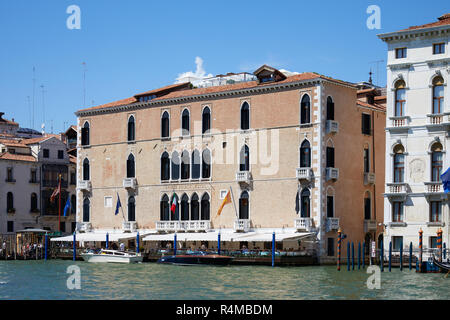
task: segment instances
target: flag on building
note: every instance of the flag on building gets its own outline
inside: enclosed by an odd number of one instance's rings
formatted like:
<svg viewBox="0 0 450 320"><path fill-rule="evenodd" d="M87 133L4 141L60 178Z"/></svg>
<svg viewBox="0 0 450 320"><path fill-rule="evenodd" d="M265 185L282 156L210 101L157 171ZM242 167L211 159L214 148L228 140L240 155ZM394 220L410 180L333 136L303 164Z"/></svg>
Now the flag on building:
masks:
<svg viewBox="0 0 450 320"><path fill-rule="evenodd" d="M173 199L171 207L171 212L174 213L175 213L176 207L177 202L175 192L173 195Z"/></svg>
<svg viewBox="0 0 450 320"><path fill-rule="evenodd" d="M60 188L61 190L61 185L59 180L58 186L54 191L51 196L50 199L51 202L55 202L54 201L56 197L61 191Z"/></svg>
<svg viewBox="0 0 450 320"><path fill-rule="evenodd" d="M67 211L71 209L71 204L69 196L68 198L65 205L64 210L64 217L66 216L67 212Z"/></svg>
<svg viewBox="0 0 450 320"><path fill-rule="evenodd" d="M450 168L448 168L445 173L444 172L441 176L441 178L443 185L443 186L445 193L446 193L450 192Z"/></svg>
<svg viewBox="0 0 450 320"><path fill-rule="evenodd" d="M221 213L223 208L226 204L231 203L231 197L230 190L229 190L226 195L222 203L219 208L218 213L217 211L217 215L218 217Z"/></svg>
<svg viewBox="0 0 450 320"><path fill-rule="evenodd" d="M121 208L121 204L120 199L118 193L117 194L117 200L115 214L116 216L119 212L119 208Z"/></svg>

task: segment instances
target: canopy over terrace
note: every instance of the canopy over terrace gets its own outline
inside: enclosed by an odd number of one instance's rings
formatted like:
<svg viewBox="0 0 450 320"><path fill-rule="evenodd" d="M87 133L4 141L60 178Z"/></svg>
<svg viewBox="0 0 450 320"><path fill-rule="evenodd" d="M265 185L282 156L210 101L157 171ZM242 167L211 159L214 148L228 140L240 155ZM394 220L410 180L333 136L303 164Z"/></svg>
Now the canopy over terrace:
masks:
<svg viewBox="0 0 450 320"><path fill-rule="evenodd" d="M106 241L106 236L107 232L92 232L90 233L80 233L76 234L76 241L85 242L101 242ZM124 240L133 239L137 237L137 232L125 233L112 232L108 232L108 242L114 242ZM68 236L60 237L50 239L50 241L69 242L73 242L73 235ZM140 236L145 235L140 233Z"/></svg>

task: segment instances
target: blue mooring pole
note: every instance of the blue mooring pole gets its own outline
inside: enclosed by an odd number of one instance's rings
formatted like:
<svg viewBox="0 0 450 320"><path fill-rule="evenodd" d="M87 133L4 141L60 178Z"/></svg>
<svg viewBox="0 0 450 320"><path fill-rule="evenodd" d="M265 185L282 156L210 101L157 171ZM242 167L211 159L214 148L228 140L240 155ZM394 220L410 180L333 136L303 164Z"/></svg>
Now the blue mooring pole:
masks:
<svg viewBox="0 0 450 320"><path fill-rule="evenodd" d="M383 240L381 240L380 243L380 267L382 273L384 270L384 249Z"/></svg>
<svg viewBox="0 0 450 320"><path fill-rule="evenodd" d="M389 272L391 272L391 268L392 252L392 243L390 240L389 245L389 265L388 263L389 267Z"/></svg>
<svg viewBox="0 0 450 320"><path fill-rule="evenodd" d="M347 242L347 270L350 271L350 242Z"/></svg>
<svg viewBox="0 0 450 320"><path fill-rule="evenodd" d="M410 242L409 251L409 270L412 270L412 242Z"/></svg>
<svg viewBox="0 0 450 320"><path fill-rule="evenodd" d="M366 244L367 243L363 242L362 249L362 268L365 269L365 248Z"/></svg>
<svg viewBox="0 0 450 320"><path fill-rule="evenodd" d="M221 253L221 235L219 231L218 236L218 255L222 254Z"/></svg>
<svg viewBox="0 0 450 320"><path fill-rule="evenodd" d="M109 249L109 233L106 233L106 249Z"/></svg>
<svg viewBox="0 0 450 320"><path fill-rule="evenodd" d="M136 241L136 253L139 253L139 244L140 246L139 232L137 232Z"/></svg>
<svg viewBox="0 0 450 320"><path fill-rule="evenodd" d="M76 232L74 232L73 235L73 261L76 261Z"/></svg>
<svg viewBox="0 0 450 320"><path fill-rule="evenodd" d="M177 236L175 232L174 234L173 249L173 254L176 255L177 245Z"/></svg>
<svg viewBox="0 0 450 320"><path fill-rule="evenodd" d="M358 269L360 269L361 261L361 244L362 243L358 242Z"/></svg>
<svg viewBox="0 0 450 320"><path fill-rule="evenodd" d="M272 267L274 267L275 263L275 232L273 232L272 239Z"/></svg>
<svg viewBox="0 0 450 320"><path fill-rule="evenodd" d="M443 258L446 259L446 243L444 243L443 246L444 250L443 251Z"/></svg>
<svg viewBox="0 0 450 320"><path fill-rule="evenodd" d="M354 245L353 241L351 245L352 255L352 270L354 270L355 263L354 262L355 258L354 253Z"/></svg>
<svg viewBox="0 0 450 320"><path fill-rule="evenodd" d="M47 260L48 244L48 236L49 235L45 234L45 242L44 247L45 245L45 252L44 254L45 258L45 262Z"/></svg>
<svg viewBox="0 0 450 320"><path fill-rule="evenodd" d="M400 271L404 270L403 269L403 241L401 241L400 254Z"/></svg>

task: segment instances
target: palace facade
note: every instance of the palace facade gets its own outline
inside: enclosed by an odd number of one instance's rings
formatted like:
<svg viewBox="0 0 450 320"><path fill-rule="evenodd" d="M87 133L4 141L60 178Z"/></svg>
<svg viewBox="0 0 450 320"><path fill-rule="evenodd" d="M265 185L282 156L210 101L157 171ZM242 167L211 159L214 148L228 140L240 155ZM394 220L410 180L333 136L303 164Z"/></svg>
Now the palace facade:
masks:
<svg viewBox="0 0 450 320"><path fill-rule="evenodd" d="M176 84L138 94L129 98L76 112L78 118L77 173L77 221L79 231L111 230L152 233L155 240L173 233L199 235L198 240L207 239L206 234L220 230L228 236L221 239L263 249L265 236L275 231L281 247L294 250L309 248L316 251L322 262L335 261L338 228L354 243L377 239L382 232L383 213L385 122L384 91L370 84L355 84L312 73L305 73L288 76L265 64L244 82L221 76L222 84L196 88L190 83ZM230 190L232 200L218 216L218 210Z"/></svg>

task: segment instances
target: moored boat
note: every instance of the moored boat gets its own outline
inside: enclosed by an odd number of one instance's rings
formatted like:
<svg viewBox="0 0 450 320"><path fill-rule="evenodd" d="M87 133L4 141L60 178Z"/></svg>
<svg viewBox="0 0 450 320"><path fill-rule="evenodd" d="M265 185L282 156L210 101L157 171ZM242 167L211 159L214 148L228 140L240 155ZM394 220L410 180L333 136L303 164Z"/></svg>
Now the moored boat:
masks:
<svg viewBox="0 0 450 320"><path fill-rule="evenodd" d="M450 272L450 263L448 262L439 262L433 255L433 263L437 266L442 270L448 272Z"/></svg>
<svg viewBox="0 0 450 320"><path fill-rule="evenodd" d="M134 263L143 261L143 256L139 253L124 251L113 250L109 250L101 249L98 253L92 250L90 250L81 254L82 258L87 262L102 263Z"/></svg>
<svg viewBox="0 0 450 320"><path fill-rule="evenodd" d="M207 254L203 252L198 253L179 255L162 256L157 262L160 263L164 263L180 265L223 265L221 266L228 265L232 261L233 257L215 254Z"/></svg>

